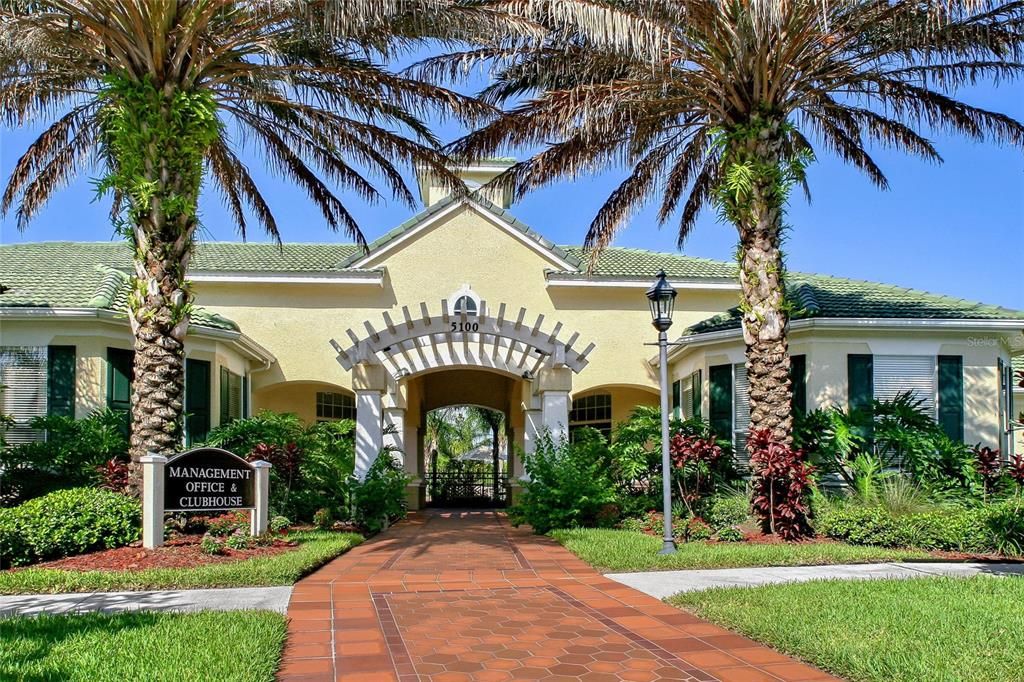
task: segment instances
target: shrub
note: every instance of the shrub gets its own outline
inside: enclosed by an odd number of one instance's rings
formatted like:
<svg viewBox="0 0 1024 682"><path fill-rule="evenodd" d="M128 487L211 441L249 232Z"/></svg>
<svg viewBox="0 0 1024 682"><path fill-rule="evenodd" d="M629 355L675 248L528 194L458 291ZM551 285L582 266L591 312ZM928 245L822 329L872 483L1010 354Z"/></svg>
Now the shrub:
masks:
<svg viewBox="0 0 1024 682"><path fill-rule="evenodd" d="M689 518L683 527L683 532L684 536L687 541L696 541L709 540L715 534L710 525L702 519L698 518Z"/></svg>
<svg viewBox="0 0 1024 682"><path fill-rule="evenodd" d="M713 497L706 505L702 515L713 528L720 528L742 524L750 518L751 512L750 496L744 492L734 492L734 493Z"/></svg>
<svg viewBox="0 0 1024 682"><path fill-rule="evenodd" d="M126 414L109 410L102 410L82 419L60 416L37 417L31 421L32 428L46 431L46 441L26 443L0 450L0 468L3 472L0 505L13 506L56 490L92 485L99 482L98 467L115 458L126 460L128 445L125 435L127 428Z"/></svg>
<svg viewBox="0 0 1024 682"><path fill-rule="evenodd" d="M325 508L321 508L313 515L313 524L318 528L324 530L328 530L332 528L334 521L333 515L329 509Z"/></svg>
<svg viewBox="0 0 1024 682"><path fill-rule="evenodd" d="M210 535L218 537L226 537L240 531L246 532L250 529L251 523L251 518L248 512L244 511L232 511L219 516L208 519L206 522L207 531Z"/></svg>
<svg viewBox="0 0 1024 682"><path fill-rule="evenodd" d="M882 507L844 504L830 504L819 510L815 520L815 530L821 535L855 544L875 545L889 547L914 547L922 549L988 553L1020 554L1024 545L1024 514L1018 501L967 508L963 507L940 508L927 512L896 515Z"/></svg>
<svg viewBox="0 0 1024 682"><path fill-rule="evenodd" d="M598 515L604 506L616 502L616 487L609 473L609 459L608 450L602 439L580 437L574 443L564 439L555 444L548 433L539 438L536 451L524 457L524 465L530 480L523 485L525 489L518 502L509 512L509 517L515 525L526 523L537 533L546 533L555 528L588 527L603 524L611 526L610 519Z"/></svg>
<svg viewBox="0 0 1024 682"><path fill-rule="evenodd" d="M93 550L114 548L126 545L138 539L140 530L141 511L138 501L125 495L92 488L76 488L53 492L4 511L0 517L0 561L12 565L21 565L79 554Z"/></svg>
<svg viewBox="0 0 1024 682"><path fill-rule="evenodd" d="M1024 488L1024 455L1015 455L1010 458L1007 467L1007 474L1019 487Z"/></svg>
<svg viewBox="0 0 1024 682"><path fill-rule="evenodd" d="M202 537L200 544L200 551L205 554L213 556L224 554L225 550L224 544L222 540L208 533Z"/></svg>
<svg viewBox="0 0 1024 682"><path fill-rule="evenodd" d="M286 517L278 515L270 518L269 527L271 532L280 534L287 532L291 524L290 520Z"/></svg>
<svg viewBox="0 0 1024 682"><path fill-rule="evenodd" d="M396 457L389 450L384 450L378 456L367 472L365 479L354 487L353 494L354 511L356 523L368 533L378 533L392 522L406 515L405 492L409 479Z"/></svg>
<svg viewBox="0 0 1024 682"><path fill-rule="evenodd" d="M745 535L740 529L735 526L727 526L719 529L715 534L714 539L720 542L741 542L745 539Z"/></svg>
<svg viewBox="0 0 1024 682"><path fill-rule="evenodd" d="M250 548L252 544L252 537L246 532L236 531L224 539L224 544L229 548L235 550L242 550Z"/></svg>
<svg viewBox="0 0 1024 682"><path fill-rule="evenodd" d="M769 430L757 430L751 432L748 442L753 491L752 508L760 520L763 532L770 532L788 540L796 539L808 533L810 529L807 519L808 507L806 498L811 486L811 475L813 468L804 461L803 453L784 444L772 441Z"/></svg>
<svg viewBox="0 0 1024 682"><path fill-rule="evenodd" d="M128 493L130 490L130 470L127 458L115 457L96 468L99 479L99 487L106 490L119 493Z"/></svg>

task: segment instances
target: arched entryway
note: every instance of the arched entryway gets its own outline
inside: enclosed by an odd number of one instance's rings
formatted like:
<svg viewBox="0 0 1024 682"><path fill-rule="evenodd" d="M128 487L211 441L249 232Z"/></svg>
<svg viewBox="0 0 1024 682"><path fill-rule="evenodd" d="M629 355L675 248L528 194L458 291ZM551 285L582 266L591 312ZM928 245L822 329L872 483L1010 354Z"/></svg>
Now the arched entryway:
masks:
<svg viewBox="0 0 1024 682"><path fill-rule="evenodd" d="M442 299L439 312L432 315L426 303L419 304L417 317L404 305L399 321L384 312L377 326L366 320L362 334L347 329L348 346L332 340L340 365L352 373L357 415L356 446L356 475L362 477L382 448L388 446L405 454L405 466L414 480L410 488L410 506L417 508L425 503L424 421L429 410L452 405L473 404L500 410L506 417L510 453L518 449L529 452L544 429L556 436L567 434L572 376L585 368L594 343L580 350L579 334L565 331L561 322L546 326L544 315L530 316L524 308L512 314L504 303L495 312L482 300L474 313L464 306L457 313ZM508 468L512 480L522 476L521 463L510 454Z"/></svg>

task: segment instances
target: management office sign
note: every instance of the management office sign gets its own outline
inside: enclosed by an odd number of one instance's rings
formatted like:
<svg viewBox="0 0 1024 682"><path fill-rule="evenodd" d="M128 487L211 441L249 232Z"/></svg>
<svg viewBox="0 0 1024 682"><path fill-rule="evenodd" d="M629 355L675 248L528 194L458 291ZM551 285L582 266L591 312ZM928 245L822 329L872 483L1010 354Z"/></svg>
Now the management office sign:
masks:
<svg viewBox="0 0 1024 682"><path fill-rule="evenodd" d="M168 459L165 466L164 511L187 511L192 512L243 509L253 509L256 505L256 468L244 459L228 451L217 448L197 448Z"/></svg>

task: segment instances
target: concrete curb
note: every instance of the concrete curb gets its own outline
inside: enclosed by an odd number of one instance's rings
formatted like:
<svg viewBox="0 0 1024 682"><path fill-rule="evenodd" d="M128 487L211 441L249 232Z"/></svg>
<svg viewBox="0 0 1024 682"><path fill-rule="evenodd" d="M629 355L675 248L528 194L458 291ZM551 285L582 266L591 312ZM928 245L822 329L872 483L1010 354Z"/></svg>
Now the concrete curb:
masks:
<svg viewBox="0 0 1024 682"><path fill-rule="evenodd" d="M269 610L285 614L292 590L291 586L271 587L124 592L101 592L0 596L0 617L25 616L44 614L109 613L133 611L182 612L205 611Z"/></svg>
<svg viewBox="0 0 1024 682"><path fill-rule="evenodd" d="M682 592L690 592L722 587L754 587L759 585L835 579L858 580L944 576L965 577L982 574L1012 576L1024 576L1024 563L1007 563L906 562L901 563L857 564L816 566L778 567L641 572L606 574L608 578L660 599Z"/></svg>

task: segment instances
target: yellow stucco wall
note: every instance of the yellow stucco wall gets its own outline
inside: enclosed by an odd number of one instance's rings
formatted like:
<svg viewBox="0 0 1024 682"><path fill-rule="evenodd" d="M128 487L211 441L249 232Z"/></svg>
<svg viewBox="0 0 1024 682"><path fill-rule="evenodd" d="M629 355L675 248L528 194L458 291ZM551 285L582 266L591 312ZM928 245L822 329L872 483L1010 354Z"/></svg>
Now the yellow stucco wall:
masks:
<svg viewBox="0 0 1024 682"><path fill-rule="evenodd" d="M544 270L558 267L556 263L465 206L365 265L387 269L383 285L196 283L198 304L235 320L247 334L278 358L273 369L253 376L255 389L282 381L319 381L351 388L350 373L340 366L329 340L336 339L346 348L351 342L345 332L348 328L365 337L364 320L380 328L385 310L395 319L401 319L401 306L406 304L417 317L420 302L427 302L432 314L440 314L440 303L467 284L494 312L503 301L513 318L525 306L531 325L539 314L546 316L542 329L549 332L558 321L563 324L561 339L579 331L579 350L592 341L597 344L587 367L574 378L573 392L609 384L656 387L656 378L647 362L652 347L643 345L655 338L642 288L582 288L548 287ZM736 303L736 291L686 290L680 294L676 319L679 328L719 312Z"/></svg>

